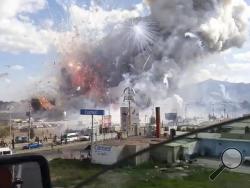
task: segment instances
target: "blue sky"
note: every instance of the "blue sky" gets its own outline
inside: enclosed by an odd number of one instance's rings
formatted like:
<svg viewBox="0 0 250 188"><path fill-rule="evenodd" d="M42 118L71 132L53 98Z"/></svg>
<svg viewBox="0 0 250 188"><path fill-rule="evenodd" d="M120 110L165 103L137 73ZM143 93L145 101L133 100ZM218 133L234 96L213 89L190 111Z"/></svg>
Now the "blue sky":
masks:
<svg viewBox="0 0 250 188"><path fill-rule="evenodd" d="M48 68L56 61L59 59L55 49L51 43L56 32L67 31L71 26L66 24L69 17L67 10L67 6L74 4L82 8L90 6L90 0L2 0L0 3L0 11L2 15L0 17L0 40L0 100L19 100L25 98L31 85L43 78L42 76L49 72ZM207 74L207 78L211 78L239 82L250 82L248 71L250 71L250 60L248 62L248 56L250 58L250 40L248 40L242 49L234 49L227 52L220 57L222 61L232 65L232 67L241 65L240 69L243 72L237 71L232 71L226 75L221 75L221 71L224 67L216 67L217 74L215 70L215 75L212 75L211 72L206 72L206 67L198 67ZM141 2L141 0L99 0L107 10L112 8L121 9L130 9L135 5ZM1 76L1 75L8 72L8 76ZM15 7L13 8L7 8L5 7ZM248 4L250 0L247 0Z"/></svg>
<svg viewBox="0 0 250 188"><path fill-rule="evenodd" d="M32 43L32 40L43 40L43 36L41 37L37 36L37 31L42 30L65 31L69 29L66 23L69 16L68 10L65 10L64 6L68 7L73 4L74 4L80 7L84 7L88 8L90 4L90 0L73 0L75 1L67 0L4 0L0 2L0 7L6 10L6 7L17 6L16 10L6 11L6 16L4 15L2 19L2 23L7 20L11 26L13 22L13 29L9 31L4 31L5 28L0 28L0 44L4 48L0 48L0 100L19 100L26 97L26 90L29 89L29 85L39 82L41 75L48 70L48 64L53 64L58 57L54 49L49 46L50 45L42 44L38 41ZM113 0L109 0L109 7L103 6L107 9L116 8L125 8L130 9L135 4L140 2L140 0L123 0L119 1ZM21 38L28 37L27 41L31 43L30 46L25 47L23 43L17 46L19 42L24 43L23 39L18 39L21 41L14 41L15 36ZM31 36L28 39L30 30L34 30L33 34L36 39ZM1 78L1 75L7 73L9 75ZM102 0L100 4L105 5L105 0ZM40 45L42 46L35 49L36 44ZM28 27L26 31L22 31L27 25ZM25 7L29 7L27 11L23 10ZM13 32L13 36L10 36L9 32ZM17 35L15 32L24 34ZM18 27L14 27L17 22ZM1 16L0 18L0 22L1 24ZM48 26L45 24L51 24ZM9 41L10 38L13 41Z"/></svg>

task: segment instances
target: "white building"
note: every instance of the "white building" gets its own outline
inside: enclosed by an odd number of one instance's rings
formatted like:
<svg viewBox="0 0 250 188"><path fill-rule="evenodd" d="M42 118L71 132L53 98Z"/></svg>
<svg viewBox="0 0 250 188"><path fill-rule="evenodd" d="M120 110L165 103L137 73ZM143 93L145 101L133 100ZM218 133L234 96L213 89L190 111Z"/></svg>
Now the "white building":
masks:
<svg viewBox="0 0 250 188"><path fill-rule="evenodd" d="M124 131L128 131L128 134L131 135L135 135L137 134L137 130L139 126L140 122L139 116L139 112L138 108L134 107L131 107L131 112L130 110L131 116L131 127L129 127L129 108L127 107L120 107L120 118L121 130Z"/></svg>

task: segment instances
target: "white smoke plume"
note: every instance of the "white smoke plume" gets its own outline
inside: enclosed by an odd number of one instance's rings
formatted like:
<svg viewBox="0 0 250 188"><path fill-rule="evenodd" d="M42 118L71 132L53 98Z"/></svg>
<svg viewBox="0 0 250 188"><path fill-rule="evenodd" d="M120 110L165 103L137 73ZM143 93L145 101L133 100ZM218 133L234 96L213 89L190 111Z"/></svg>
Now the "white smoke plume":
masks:
<svg viewBox="0 0 250 188"><path fill-rule="evenodd" d="M151 0L147 2L150 12L144 4L137 5L133 10L106 10L93 3L88 9L73 5L68 8L72 25L73 32L65 32L62 40L57 41L61 55L60 74L58 82L60 86L59 106L71 108L106 106L111 103L115 104L120 102L123 89L130 86L136 90L136 104L145 109L154 105L167 106L171 97L179 103L183 100L173 94L178 86L180 76L187 67L195 65L197 58L201 60L211 54L218 53L233 47L241 47L246 39L248 31L249 8L244 0ZM149 12L146 16L145 12Z"/></svg>

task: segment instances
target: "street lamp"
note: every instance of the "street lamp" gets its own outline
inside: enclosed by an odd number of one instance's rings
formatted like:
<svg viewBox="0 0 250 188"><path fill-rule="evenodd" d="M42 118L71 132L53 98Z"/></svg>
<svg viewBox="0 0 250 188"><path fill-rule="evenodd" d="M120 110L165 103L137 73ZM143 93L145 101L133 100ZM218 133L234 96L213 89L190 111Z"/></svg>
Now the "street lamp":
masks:
<svg viewBox="0 0 250 188"><path fill-rule="evenodd" d="M11 123L12 119L12 112L13 106L11 106L8 108L9 112L9 135L11 139L12 127L12 121Z"/></svg>
<svg viewBox="0 0 250 188"><path fill-rule="evenodd" d="M64 118L64 122L65 130L67 130L67 124L66 120L67 112L65 110L63 113Z"/></svg>

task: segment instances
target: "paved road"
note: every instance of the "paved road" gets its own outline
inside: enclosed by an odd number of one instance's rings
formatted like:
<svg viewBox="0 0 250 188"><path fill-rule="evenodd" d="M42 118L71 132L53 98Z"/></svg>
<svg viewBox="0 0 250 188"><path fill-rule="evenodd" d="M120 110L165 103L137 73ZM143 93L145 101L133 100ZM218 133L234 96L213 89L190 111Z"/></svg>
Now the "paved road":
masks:
<svg viewBox="0 0 250 188"><path fill-rule="evenodd" d="M221 161L220 160L210 159L203 158L199 158L198 157L197 162L193 163L196 164L200 165L202 166L214 169L217 169L221 163ZM229 171L242 173L249 174L250 174L250 166L241 166L236 169L235 169Z"/></svg>
<svg viewBox="0 0 250 188"><path fill-rule="evenodd" d="M51 148L51 145L44 146L40 148L34 149L18 150L17 150L13 153L17 154L30 153L39 152L39 153L44 151L48 151L60 149L71 148L80 148L82 146L87 145L85 144L90 143L89 141L86 141L82 142L78 142L66 144L61 145L53 146L53 148Z"/></svg>
<svg viewBox="0 0 250 188"><path fill-rule="evenodd" d="M61 151L70 150L75 150L79 149L80 150L85 148L89 143L89 141L86 141L82 142L78 142L65 145L62 145L54 146L53 149L50 147L44 147L37 149L24 150L20 150L14 153L17 154L30 154L34 153L42 155L49 161L56 158L60 158L63 157L63 152Z"/></svg>

